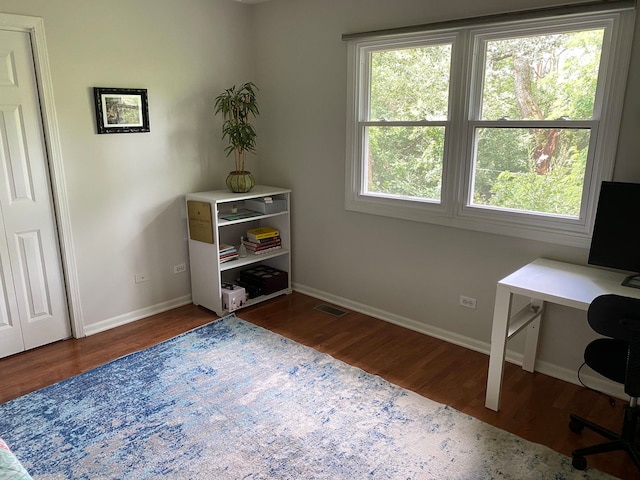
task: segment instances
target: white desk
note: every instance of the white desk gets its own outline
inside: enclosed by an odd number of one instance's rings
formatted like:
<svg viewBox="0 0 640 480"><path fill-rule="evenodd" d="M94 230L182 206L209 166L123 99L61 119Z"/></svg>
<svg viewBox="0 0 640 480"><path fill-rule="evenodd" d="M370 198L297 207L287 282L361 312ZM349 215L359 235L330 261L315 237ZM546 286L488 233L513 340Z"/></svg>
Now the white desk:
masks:
<svg viewBox="0 0 640 480"><path fill-rule="evenodd" d="M491 340L491 345L485 407L498 411L500 406L502 384L507 341L526 327L526 341L522 368L530 372L534 372L540 322L544 309L544 302L550 302L587 311L592 300L601 294L613 293L631 297L640 298L640 289L622 286L621 283L627 275L593 267L576 265L544 259L538 259L499 281L497 285ZM522 295L531 298L530 303L516 313L511 312L513 294Z"/></svg>

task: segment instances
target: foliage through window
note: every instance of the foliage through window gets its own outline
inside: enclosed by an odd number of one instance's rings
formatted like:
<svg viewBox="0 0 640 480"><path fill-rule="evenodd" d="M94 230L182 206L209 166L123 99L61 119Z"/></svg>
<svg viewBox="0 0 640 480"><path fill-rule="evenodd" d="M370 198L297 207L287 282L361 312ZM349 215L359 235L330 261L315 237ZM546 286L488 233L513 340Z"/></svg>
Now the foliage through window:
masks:
<svg viewBox="0 0 640 480"><path fill-rule="evenodd" d="M484 52L484 69L480 120L485 120L483 126L474 126L476 149L474 161L473 204L494 206L518 210L579 217L591 134L604 28L563 33L535 35L484 41L479 46ZM504 128L512 120L523 122L516 128ZM545 122L540 126L526 123L530 121Z"/></svg>
<svg viewBox="0 0 640 480"><path fill-rule="evenodd" d="M631 35L622 33L624 11L483 26L352 41L350 45L350 77L353 88L349 119L347 185L347 209L491 231L500 228L504 232L527 237L533 228L539 232L566 233L584 243L588 233L599 183L611 173L623 97L612 90L624 88Z"/></svg>
<svg viewBox="0 0 640 480"><path fill-rule="evenodd" d="M371 52L371 97L369 119L383 123L371 124L366 130L368 141L368 162L366 166L368 174L367 190L370 192L440 200L445 134L444 122L448 117L448 106L451 50L452 44L447 44Z"/></svg>

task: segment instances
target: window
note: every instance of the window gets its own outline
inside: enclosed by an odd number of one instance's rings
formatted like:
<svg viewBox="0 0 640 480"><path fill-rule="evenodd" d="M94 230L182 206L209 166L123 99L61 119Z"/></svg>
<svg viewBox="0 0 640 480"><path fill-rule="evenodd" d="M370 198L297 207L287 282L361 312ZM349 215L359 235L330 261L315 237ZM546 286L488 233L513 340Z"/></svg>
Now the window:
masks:
<svg viewBox="0 0 640 480"><path fill-rule="evenodd" d="M616 12L574 15L505 23L498 23L350 40L349 55L350 104L348 114L346 208L352 210L587 247L600 183L611 176L621 114L633 25L633 11Z"/></svg>

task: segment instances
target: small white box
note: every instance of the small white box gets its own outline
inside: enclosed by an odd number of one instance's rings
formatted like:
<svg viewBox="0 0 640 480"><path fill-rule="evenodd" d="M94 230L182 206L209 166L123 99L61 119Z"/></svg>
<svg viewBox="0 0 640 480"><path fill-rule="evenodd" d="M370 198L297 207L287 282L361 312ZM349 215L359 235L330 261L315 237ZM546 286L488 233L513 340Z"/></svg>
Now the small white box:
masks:
<svg viewBox="0 0 640 480"><path fill-rule="evenodd" d="M249 199L245 201L245 207L251 210L261 212L265 214L278 213L286 210L286 200L277 198L272 198L270 202L265 197L261 198Z"/></svg>
<svg viewBox="0 0 640 480"><path fill-rule="evenodd" d="M229 288L222 288L222 307L230 312L234 311L238 309L243 306L246 302L246 292L244 288L236 285L234 285Z"/></svg>

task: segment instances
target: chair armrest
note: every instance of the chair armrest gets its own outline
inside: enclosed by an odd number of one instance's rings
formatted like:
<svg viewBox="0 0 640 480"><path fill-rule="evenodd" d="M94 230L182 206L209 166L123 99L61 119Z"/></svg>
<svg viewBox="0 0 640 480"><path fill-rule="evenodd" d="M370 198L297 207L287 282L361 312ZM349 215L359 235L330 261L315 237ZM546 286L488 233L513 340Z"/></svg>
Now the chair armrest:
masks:
<svg viewBox="0 0 640 480"><path fill-rule="evenodd" d="M640 318L629 317L627 318L623 318L619 320L619 325L623 326L624 327L629 331L634 332L640 332Z"/></svg>

